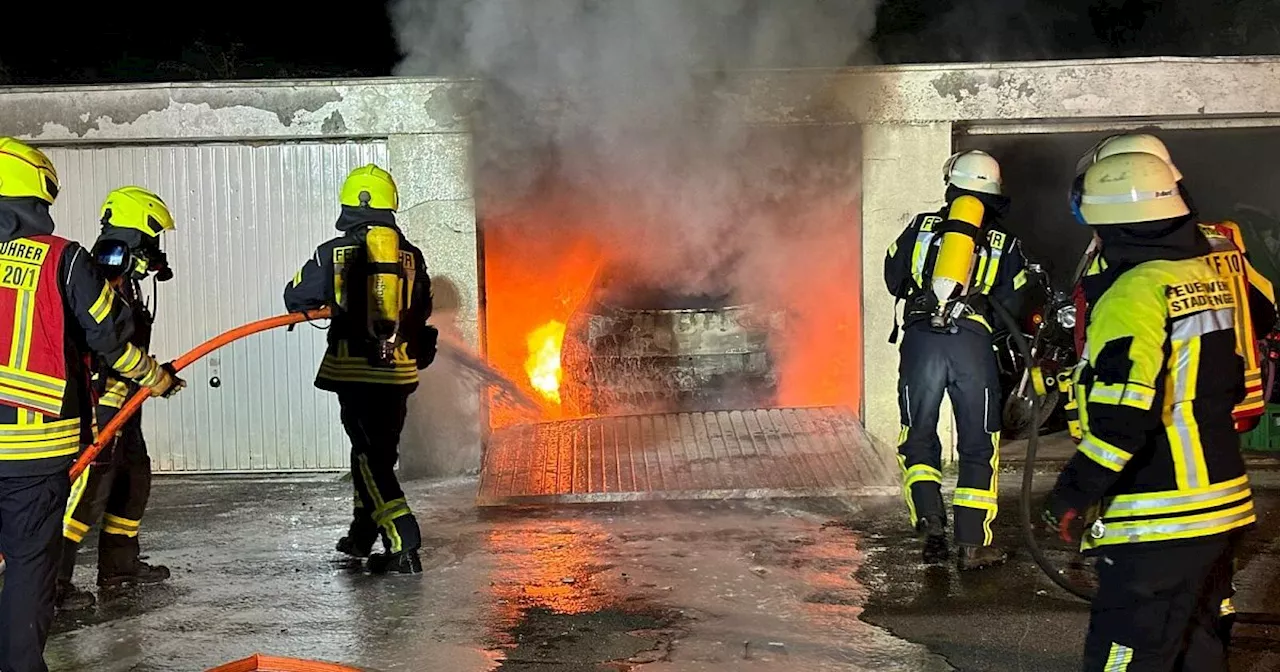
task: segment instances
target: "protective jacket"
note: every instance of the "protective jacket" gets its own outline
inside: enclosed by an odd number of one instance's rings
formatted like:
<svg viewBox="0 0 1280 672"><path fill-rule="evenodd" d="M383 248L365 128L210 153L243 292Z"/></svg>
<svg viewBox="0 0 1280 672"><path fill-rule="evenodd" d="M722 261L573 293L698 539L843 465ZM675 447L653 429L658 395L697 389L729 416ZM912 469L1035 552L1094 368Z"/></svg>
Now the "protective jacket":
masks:
<svg viewBox="0 0 1280 672"><path fill-rule="evenodd" d="M132 323L132 335L128 341L144 351L149 351L153 332L154 318L141 298L140 288L136 280L126 278L115 290L118 298L128 306ZM108 368L104 369L100 367L93 378L99 405L120 409L129 397L139 389L139 385L115 373Z"/></svg>
<svg viewBox="0 0 1280 672"><path fill-rule="evenodd" d="M959 190L953 187L948 190L947 203L962 193L976 197L984 204L983 224L977 240L976 259L972 267L964 317L956 322L959 326L984 333L993 332L994 316L989 298L998 301L1015 315L1021 311L1022 290L1028 281L1020 241L1002 229L999 222L1007 208L1008 198ZM884 261L884 275L887 290L901 301L905 301L904 326L910 327L929 318L937 306L937 300L930 290L933 271L942 240L940 228L948 218L948 208L944 207L941 211L917 214L888 250ZM896 329L890 341L896 341Z"/></svg>
<svg viewBox="0 0 1280 672"><path fill-rule="evenodd" d="M34 198L0 198L0 320L9 326L0 330L0 470L7 475L46 474L66 469L82 443L90 443L94 435L89 352L95 353L123 377L151 386L161 377L160 365L143 350L128 342L133 330L131 311L98 273L87 251L75 242L53 235L54 224L45 203Z"/></svg>
<svg viewBox="0 0 1280 672"><path fill-rule="evenodd" d="M411 392L418 386L418 369L427 367L436 353L435 330L426 325L432 309L430 281L423 254L396 229L394 212L345 206L336 226L342 235L321 245L284 290L285 307L291 312L330 307L334 314L328 334L328 346L315 382L316 387L333 392L356 390L365 385L395 385ZM375 345L368 328L371 305L368 279L372 269L366 259L365 234L373 226L394 228L400 239L400 265L404 280L396 347L390 367L377 366L369 361Z"/></svg>
<svg viewBox="0 0 1280 672"><path fill-rule="evenodd" d="M1233 222L1225 221L1217 224L1200 224L1200 230L1208 241L1212 253L1204 259L1229 283L1237 303L1235 326L1236 346L1245 363L1245 398L1232 409L1237 431L1246 432L1256 427L1265 409L1263 358L1260 342L1276 330L1277 312L1274 290L1271 283L1254 268L1249 260L1239 227ZM1086 316L1090 307L1116 274L1125 270L1124 266L1108 264L1103 255L1095 255L1076 288L1076 298L1078 315ZM1067 404L1069 427L1078 440L1078 405L1073 397ZM1077 352L1083 349L1086 319L1077 320L1075 332Z"/></svg>
<svg viewBox="0 0 1280 672"><path fill-rule="evenodd" d="M1222 534L1255 523L1252 500L1231 410L1244 397L1244 361L1237 353L1235 323L1238 304L1230 282L1212 268L1209 243L1196 227L1187 226L1181 254L1166 249L1150 260L1131 259L1123 272L1098 276L1108 278L1090 312L1086 342L1074 380L1083 440L1059 479L1053 495L1069 507L1083 512L1096 504L1097 520L1082 542L1086 551L1114 545L1188 540Z"/></svg>

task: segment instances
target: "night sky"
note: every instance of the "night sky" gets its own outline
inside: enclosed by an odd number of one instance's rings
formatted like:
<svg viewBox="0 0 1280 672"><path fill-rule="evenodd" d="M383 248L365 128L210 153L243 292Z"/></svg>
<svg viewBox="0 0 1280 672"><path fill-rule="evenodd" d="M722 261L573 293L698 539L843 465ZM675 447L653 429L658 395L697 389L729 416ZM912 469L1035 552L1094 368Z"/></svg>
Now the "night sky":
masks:
<svg viewBox="0 0 1280 672"><path fill-rule="evenodd" d="M388 76L399 57L384 3L373 0L340 3L330 10L325 3L230 0L180 3L139 0L128 3L75 3L7 2L4 11L6 35L0 42L0 84L61 84L107 82L374 76ZM1269 0L1223 0L1173 3L1154 0L884 0L879 9L873 52L882 63L976 61L1158 55L1231 55L1280 53L1280 3Z"/></svg>

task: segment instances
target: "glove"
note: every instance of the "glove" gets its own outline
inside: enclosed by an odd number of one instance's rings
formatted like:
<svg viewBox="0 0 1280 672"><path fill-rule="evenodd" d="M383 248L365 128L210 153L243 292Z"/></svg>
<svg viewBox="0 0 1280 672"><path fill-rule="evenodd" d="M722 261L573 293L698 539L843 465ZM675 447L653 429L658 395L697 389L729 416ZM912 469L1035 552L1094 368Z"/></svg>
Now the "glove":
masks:
<svg viewBox="0 0 1280 672"><path fill-rule="evenodd" d="M419 337L418 351L417 356L417 366L418 370L426 369L434 360L436 356L438 348L438 338L439 334L438 329L430 325L424 325Z"/></svg>
<svg viewBox="0 0 1280 672"><path fill-rule="evenodd" d="M1067 505L1050 493L1043 506L1041 517L1047 529L1067 543L1078 544L1083 537L1085 529L1085 523L1078 510Z"/></svg>
<svg viewBox="0 0 1280 672"><path fill-rule="evenodd" d="M149 388L151 397L162 397L169 398L175 394L186 386L186 382L177 376L171 362L160 365L159 379L157 383Z"/></svg>

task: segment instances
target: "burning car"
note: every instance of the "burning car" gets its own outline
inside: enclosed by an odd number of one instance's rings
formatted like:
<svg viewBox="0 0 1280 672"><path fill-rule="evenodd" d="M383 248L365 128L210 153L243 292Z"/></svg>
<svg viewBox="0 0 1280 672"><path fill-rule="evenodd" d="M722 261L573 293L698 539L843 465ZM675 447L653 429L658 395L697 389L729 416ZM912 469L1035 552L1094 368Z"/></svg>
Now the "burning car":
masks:
<svg viewBox="0 0 1280 672"><path fill-rule="evenodd" d="M598 415L744 409L775 405L777 393L776 349L784 320L781 313L767 313L758 307L734 302L729 291L693 293L640 280L621 266L611 264L599 272L588 295L566 325L561 355L563 381L560 387L566 412L582 415Z"/></svg>

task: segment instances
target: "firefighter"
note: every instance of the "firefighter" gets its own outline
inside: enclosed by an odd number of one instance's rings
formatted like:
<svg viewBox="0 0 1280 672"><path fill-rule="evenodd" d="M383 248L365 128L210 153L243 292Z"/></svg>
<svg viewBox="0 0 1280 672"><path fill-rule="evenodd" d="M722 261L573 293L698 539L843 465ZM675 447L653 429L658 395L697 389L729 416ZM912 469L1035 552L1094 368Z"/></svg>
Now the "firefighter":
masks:
<svg viewBox="0 0 1280 672"><path fill-rule="evenodd" d="M169 396L186 385L169 370L128 340L132 321L130 310L101 276L86 251L76 243L55 235L50 210L60 187L55 167L44 153L11 138L0 138L0 312L7 314L7 332L0 346L0 552L6 559L5 587L0 593L0 670L7 672L47 672L42 653L53 617L61 524L71 485L67 474L82 444L92 442L93 430L88 355L94 352L123 377L150 388L151 396Z"/></svg>
<svg viewBox="0 0 1280 672"><path fill-rule="evenodd" d="M63 527L63 548L58 580L58 607L67 611L91 607L94 603L93 593L78 589L72 581L79 545L92 526L102 520L98 543L98 586L105 588L162 582L170 577L169 568L140 561L138 534L151 489L151 464L142 432L140 411L131 416L108 448L104 449L73 485ZM135 185L111 191L101 209L101 233L91 252L100 272L132 311L133 335L129 341L141 349L148 351L155 318L142 296L140 282L154 273L157 281L166 281L174 277L160 244L160 235L175 228L173 215L158 195ZM95 378L99 396L96 414L99 428L105 427L137 389L137 385L100 368Z"/></svg>
<svg viewBox="0 0 1280 672"><path fill-rule="evenodd" d="M953 501L957 565L965 571L1003 563L1007 554L993 545L992 523L997 515L997 480L1002 398L992 337L993 300L1017 315L1027 277L1020 242L1000 226L1010 201L1002 193L999 163L980 150L956 153L944 164L945 206L940 211L916 215L888 251L885 262L885 285L898 300L905 301L898 392L902 428L899 441L899 461L904 473L904 493L911 522L924 539L923 560L927 563L944 563L951 554L946 537L947 517L941 491L941 444L936 431L944 392L951 398L958 432L959 478ZM889 341L897 340L897 325Z"/></svg>
<svg viewBox="0 0 1280 672"><path fill-rule="evenodd" d="M1244 360L1237 353L1235 330L1236 297L1229 282L1207 263L1212 249L1178 189L1175 175L1161 158L1147 153L1121 153L1097 160L1073 188L1072 206L1082 222L1094 228L1109 265L1122 270L1110 273L1088 316L1086 343L1074 379L1083 438L1042 508L1043 521L1064 540L1081 542L1083 552L1097 557L1098 586L1085 647L1085 670L1226 670L1225 651L1216 629L1220 605L1230 591L1233 551L1237 536L1257 520L1231 411L1244 394Z"/></svg>
<svg viewBox="0 0 1280 672"><path fill-rule="evenodd" d="M1262 354L1258 344L1276 329L1277 310L1273 286L1251 263L1238 226L1231 221L1217 223L1198 223L1209 242L1213 254L1208 258L1215 270L1230 283L1237 302L1235 334L1237 350L1245 359L1245 397L1233 409L1237 432L1254 430L1261 418L1267 401L1263 387ZM1122 134L1107 137L1082 157L1077 172L1100 159L1119 153L1136 152L1151 154L1164 161L1178 182L1178 188L1193 217L1199 216L1181 173L1174 163L1166 146L1158 137L1148 134ZM1086 307L1092 304L1108 281L1107 276L1124 270L1123 265L1108 264L1105 254L1096 254L1080 284L1081 298ZM1219 633L1225 647L1229 643L1236 612L1230 596L1221 604ZM1078 417L1078 406L1072 397L1068 411L1073 421ZM1080 439L1078 420L1072 423L1073 437ZM1078 322L1078 331L1083 332L1084 319ZM1084 336L1081 332L1076 340L1082 342Z"/></svg>
<svg viewBox="0 0 1280 672"><path fill-rule="evenodd" d="M1246 363L1246 396L1234 409L1238 431L1247 432L1256 427L1265 409L1266 401L1263 388L1262 357L1258 343L1276 329L1277 313L1275 293L1271 282L1255 269L1249 260L1240 229L1234 222L1199 223L1214 252L1209 260L1217 271L1231 282L1239 304L1237 315L1237 345ZM1155 155L1166 162L1178 183L1179 191L1195 218L1199 214L1184 181L1167 148L1158 137L1148 134L1121 134L1106 138L1081 158L1077 180L1086 167L1102 158L1119 153L1138 152ZM1095 285L1107 282L1101 276L1108 272L1109 263L1103 254L1094 259L1081 283L1086 307L1098 294Z"/></svg>
<svg viewBox="0 0 1280 672"><path fill-rule="evenodd" d="M339 236L321 245L284 290L285 307L292 312L329 307L333 313L327 348L315 381L316 388L337 393L343 425L352 443L351 464L355 495L353 518L348 533L337 542L338 552L365 559L371 573L420 573L420 531L395 474L399 440L406 418L408 398L418 387L418 371L430 364L436 350L435 330L425 324L432 311L430 281L423 255L397 228L398 191L391 174L372 163L351 172L340 189ZM380 535L384 552L371 555L373 543Z"/></svg>

